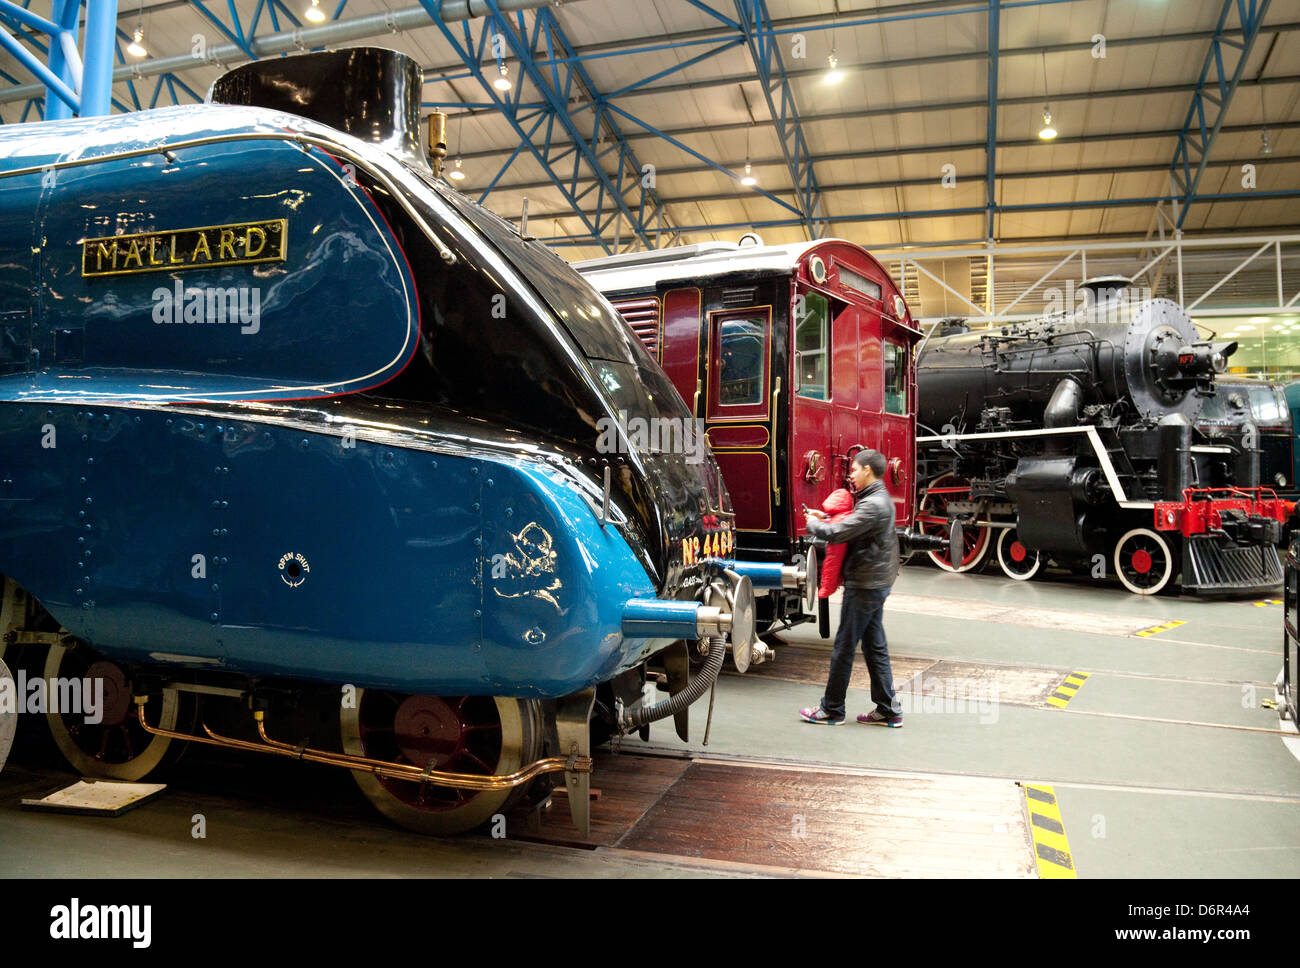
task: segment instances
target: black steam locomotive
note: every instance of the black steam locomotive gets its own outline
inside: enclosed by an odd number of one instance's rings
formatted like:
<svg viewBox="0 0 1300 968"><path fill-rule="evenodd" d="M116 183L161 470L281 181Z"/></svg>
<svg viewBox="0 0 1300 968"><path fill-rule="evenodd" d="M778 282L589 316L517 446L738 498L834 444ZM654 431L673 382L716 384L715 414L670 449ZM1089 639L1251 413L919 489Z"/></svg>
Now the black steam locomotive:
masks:
<svg viewBox="0 0 1300 968"><path fill-rule="evenodd" d="M1019 581L1034 577L1048 559L1101 577L1112 572L1135 594L1155 594L1181 577L1181 588L1194 593L1259 593L1280 583L1282 575L1276 548L1290 506L1259 485L1259 442L1248 426L1225 428L1211 442L1194 424L1236 344L1200 339L1188 314L1168 299L1131 299L1124 279L1085 282L1086 307L977 333L957 326L923 346L918 358L919 420L928 435L919 437L920 525L931 530L947 529L953 539L948 552L930 554L948 570L966 571L981 563L992 545L1003 572Z"/></svg>

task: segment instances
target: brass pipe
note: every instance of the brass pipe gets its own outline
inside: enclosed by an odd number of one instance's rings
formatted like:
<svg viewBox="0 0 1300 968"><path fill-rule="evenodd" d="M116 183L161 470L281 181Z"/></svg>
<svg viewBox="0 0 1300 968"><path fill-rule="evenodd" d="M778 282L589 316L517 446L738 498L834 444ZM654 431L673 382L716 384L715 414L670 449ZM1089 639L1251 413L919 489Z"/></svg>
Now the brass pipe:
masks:
<svg viewBox="0 0 1300 968"><path fill-rule="evenodd" d="M203 723L206 737L150 726L145 719L144 707L148 697L136 697L138 723L147 733L168 738L246 751L272 754L354 770L368 772L380 777L469 790L486 791L509 789L519 786L543 774L569 771L587 773L593 772L591 757L580 756L571 758L555 757L540 759L511 774L486 776L433 770L409 764L397 764L354 755L299 747L273 740L265 733L263 711L254 711L261 743L221 736Z"/></svg>

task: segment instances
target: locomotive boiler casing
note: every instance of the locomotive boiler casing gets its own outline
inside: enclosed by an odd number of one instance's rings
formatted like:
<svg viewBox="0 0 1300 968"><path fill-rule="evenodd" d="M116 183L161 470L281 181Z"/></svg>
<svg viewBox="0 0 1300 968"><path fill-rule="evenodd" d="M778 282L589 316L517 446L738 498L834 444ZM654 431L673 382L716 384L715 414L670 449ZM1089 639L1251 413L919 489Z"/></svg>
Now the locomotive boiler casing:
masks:
<svg viewBox="0 0 1300 968"><path fill-rule="evenodd" d="M653 390L670 403L661 374L636 375L645 353L613 328L614 313L590 289L586 343L551 316L532 286L517 283L501 297L510 319L482 321L528 359L529 377L511 386L474 385L476 413L458 410L437 397L384 402L362 391L457 370L450 327L468 323L427 302L438 255L368 170L402 178L462 268L506 283L511 263L391 157L312 122L263 109L202 106L27 126L0 140L0 195L0 452L5 468L0 505L0 570L30 592L74 636L125 666L356 683L417 693L557 697L610 679L671 642L623 635L621 607L631 598L694 599L700 592L702 567L683 565L682 541L724 527L728 502L709 454L693 467L678 455L597 455L598 424ZM598 460L612 468L613 520L602 521ZM561 406L568 434L548 435L537 399ZM350 169L311 140L329 138L362 162ZM229 313L212 322L212 292Z"/></svg>
<svg viewBox="0 0 1300 968"><path fill-rule="evenodd" d="M1190 317L1171 300L1155 299L1139 303L1113 298L1078 313L1048 317L985 332L961 333L929 340L917 363L920 421L938 432L950 424L959 432L973 432L985 408L1004 407L1010 409L1010 421L1042 426L1045 409L1062 378L1073 378L1081 385L1081 405L1128 403L1133 419L1155 420L1169 413L1179 413L1193 421L1200 411L1202 397L1195 390L1174 384L1159 368L1180 348L1200 341Z"/></svg>

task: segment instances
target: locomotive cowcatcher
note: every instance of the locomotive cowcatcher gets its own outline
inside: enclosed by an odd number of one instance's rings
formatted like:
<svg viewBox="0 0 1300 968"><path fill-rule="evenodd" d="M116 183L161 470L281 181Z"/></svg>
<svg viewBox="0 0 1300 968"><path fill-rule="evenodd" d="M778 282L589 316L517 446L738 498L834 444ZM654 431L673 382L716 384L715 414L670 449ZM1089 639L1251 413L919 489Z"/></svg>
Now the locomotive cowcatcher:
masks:
<svg viewBox="0 0 1300 968"><path fill-rule="evenodd" d="M710 243L608 257L575 265L609 299L654 356L705 428L735 505L738 550L747 559L789 564L815 557L804 531L803 506L818 507L832 489L842 486L853 454L863 446L879 450L889 459L885 482L895 502L897 526L906 534L914 518L916 391L913 349L922 335L887 271L865 249L845 240L829 239L803 244L767 246L752 234L738 243ZM759 595L759 619L771 632L809 619L800 602L811 599L806 589L784 587ZM827 634L825 599L821 600L823 635Z"/></svg>

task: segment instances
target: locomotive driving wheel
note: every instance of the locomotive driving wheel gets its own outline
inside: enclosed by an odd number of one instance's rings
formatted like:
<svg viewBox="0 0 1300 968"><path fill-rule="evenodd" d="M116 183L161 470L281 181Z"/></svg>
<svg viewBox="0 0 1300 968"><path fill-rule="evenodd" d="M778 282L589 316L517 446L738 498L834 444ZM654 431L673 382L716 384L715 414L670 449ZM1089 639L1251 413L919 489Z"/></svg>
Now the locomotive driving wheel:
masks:
<svg viewBox="0 0 1300 968"><path fill-rule="evenodd" d="M447 772L487 775L513 773L539 758L544 737L540 704L532 700L479 696L457 697L414 696L380 690L358 690L354 704L341 710L342 744L346 753L388 762L412 764ZM522 798L529 784L503 790L473 791L380 777L354 769L353 776L366 797L390 820L413 831L435 835L456 834L475 828Z"/></svg>
<svg viewBox="0 0 1300 968"><path fill-rule="evenodd" d="M1021 541L1017 529L1015 527L1003 529L997 540L997 560L1004 573L1010 578L1020 581L1026 581L1033 578L1041 569L1044 560L1039 552L1030 548Z"/></svg>
<svg viewBox="0 0 1300 968"><path fill-rule="evenodd" d="M1168 541L1159 533L1146 528L1136 528L1125 533L1116 544L1113 558L1117 576L1126 589L1137 595L1154 595L1165 589L1173 578L1174 568L1174 554Z"/></svg>
<svg viewBox="0 0 1300 968"><path fill-rule="evenodd" d="M949 527L948 504L961 492L947 490L968 488L969 482L950 474L945 474L931 482L918 510L916 521L921 533L947 535ZM951 550L926 552L938 567L948 572L961 573L976 569L984 560L989 548L989 527L971 526L962 529L962 556L960 562L953 564Z"/></svg>
<svg viewBox="0 0 1300 968"><path fill-rule="evenodd" d="M69 764L82 776L123 781L139 781L165 762L176 759L186 744L181 741L148 733L138 724L131 683L125 671L115 663L104 659L85 646L68 647L51 645L46 656L43 675L47 685L46 718L53 741ZM157 727L185 732L192 730L196 704L192 696L182 697L175 688L164 688ZM57 708L55 695L69 699L80 694L82 709ZM80 687L71 693L50 683L70 684L75 679ZM92 699L99 708L93 710L83 690L89 682Z"/></svg>

